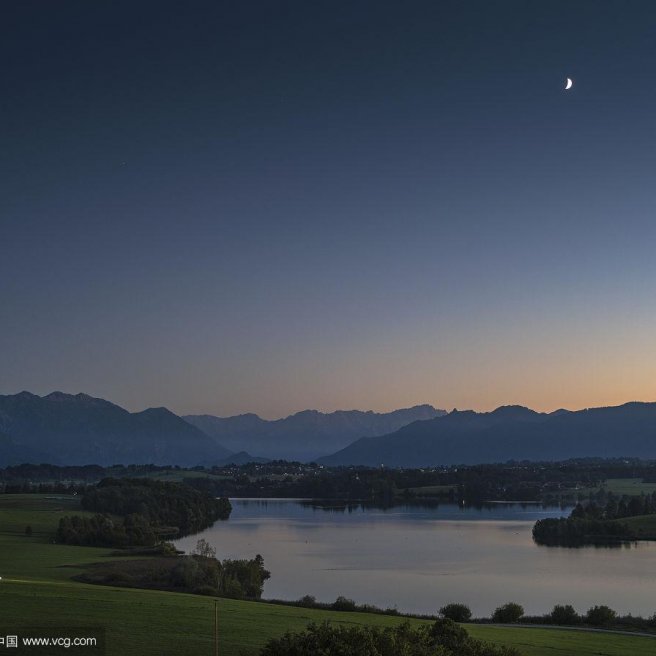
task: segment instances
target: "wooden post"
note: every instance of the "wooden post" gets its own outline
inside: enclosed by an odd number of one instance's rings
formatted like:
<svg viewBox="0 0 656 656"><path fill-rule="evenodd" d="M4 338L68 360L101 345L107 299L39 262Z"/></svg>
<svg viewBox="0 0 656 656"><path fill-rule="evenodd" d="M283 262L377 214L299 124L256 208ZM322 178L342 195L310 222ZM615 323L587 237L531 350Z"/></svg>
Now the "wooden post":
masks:
<svg viewBox="0 0 656 656"><path fill-rule="evenodd" d="M215 599L214 614L214 650L215 656L219 656L218 639L218 603Z"/></svg>

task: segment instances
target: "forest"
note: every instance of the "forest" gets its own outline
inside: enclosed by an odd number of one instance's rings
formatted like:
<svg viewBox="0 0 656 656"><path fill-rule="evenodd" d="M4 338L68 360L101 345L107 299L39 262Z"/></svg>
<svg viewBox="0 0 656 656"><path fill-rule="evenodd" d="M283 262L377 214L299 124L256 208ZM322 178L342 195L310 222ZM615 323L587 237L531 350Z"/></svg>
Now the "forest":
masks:
<svg viewBox="0 0 656 656"><path fill-rule="evenodd" d="M109 478L101 481L98 485L86 488L81 501L81 509L96 513L92 516L65 516L60 520L56 539L61 543L94 546L152 546L164 538L179 537L203 530L219 520L230 517L231 507L228 498L216 498L209 494L179 483L165 482L149 479L136 479L132 478L114 479Z"/></svg>

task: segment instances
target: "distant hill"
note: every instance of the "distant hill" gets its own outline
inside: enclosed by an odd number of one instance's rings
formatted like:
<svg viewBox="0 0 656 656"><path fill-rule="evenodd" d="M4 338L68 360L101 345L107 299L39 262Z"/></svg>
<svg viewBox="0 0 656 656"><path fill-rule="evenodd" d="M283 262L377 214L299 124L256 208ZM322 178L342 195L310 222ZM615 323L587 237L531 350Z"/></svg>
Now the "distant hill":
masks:
<svg viewBox="0 0 656 656"><path fill-rule="evenodd" d="M578 457L631 457L656 458L656 403L631 402L621 406L596 408L577 411L560 410L550 414L538 413L520 406L506 406L489 413L477 413L473 411L452 412L444 416L425 421L416 422L384 436L359 439L343 449L319 460L324 465L344 465L348 464L417 467L435 465L487 463L511 460L559 460Z"/></svg>
<svg viewBox="0 0 656 656"><path fill-rule="evenodd" d="M83 394L72 395L56 392L43 397L26 392L13 395L0 396L0 464L11 464L28 461L68 464L138 464L142 463L187 465L212 464L231 455L231 451L225 448L204 433L165 408L152 408L134 414L110 402Z"/></svg>
<svg viewBox="0 0 656 656"><path fill-rule="evenodd" d="M245 450L268 458L307 461L330 453L345 446L359 437L383 435L392 432L417 420L425 420L444 415L445 411L436 409L430 405L420 405L387 413L354 410L323 413L314 410L306 410L282 419L270 421L262 419L253 413L225 418L208 415L188 415L183 418L233 451Z"/></svg>

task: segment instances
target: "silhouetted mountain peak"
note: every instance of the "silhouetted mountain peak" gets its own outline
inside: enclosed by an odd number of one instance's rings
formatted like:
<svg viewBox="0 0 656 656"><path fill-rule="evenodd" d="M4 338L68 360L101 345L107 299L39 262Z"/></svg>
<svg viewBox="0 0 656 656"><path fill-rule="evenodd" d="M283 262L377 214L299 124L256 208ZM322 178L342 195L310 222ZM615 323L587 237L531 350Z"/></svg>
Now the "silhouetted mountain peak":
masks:
<svg viewBox="0 0 656 656"><path fill-rule="evenodd" d="M326 413L313 409L303 410L287 417L270 421L262 419L253 414L224 418L207 415L188 415L183 418L234 451L246 451L275 459L284 458L291 460L313 460L347 444L353 440L362 437L380 435L399 429L415 421L431 419L444 414L444 410L437 410L428 404L424 404L387 413L376 413L372 411L342 410Z"/></svg>
<svg viewBox="0 0 656 656"><path fill-rule="evenodd" d="M630 401L618 407L630 409L636 408L643 409L651 408L656 406L656 402L632 401Z"/></svg>
<svg viewBox="0 0 656 656"><path fill-rule="evenodd" d="M501 406L492 411L491 416L507 419L533 419L541 416L539 415L541 414L529 408L519 405L504 405L506 406Z"/></svg>
<svg viewBox="0 0 656 656"><path fill-rule="evenodd" d="M364 440L358 440L340 451L318 461L328 465L378 465L411 467L418 466L504 462L510 460L559 460L582 457L629 457L656 458L656 403L631 402L621 406L546 413L539 413L521 406L503 406L490 413L452 412L445 416L428 421L417 421L393 433Z"/></svg>
<svg viewBox="0 0 656 656"><path fill-rule="evenodd" d="M28 391L25 391L25 390L15 395L15 398L20 399L26 399L24 400L39 398L38 396Z"/></svg>
<svg viewBox="0 0 656 656"><path fill-rule="evenodd" d="M103 399L94 397L84 393L71 394L60 391L54 391L42 397L34 395L28 395L33 399L42 399L52 402L56 402L80 404L101 404L118 407L110 402Z"/></svg>
<svg viewBox="0 0 656 656"><path fill-rule="evenodd" d="M323 415L318 410L314 409L307 409L295 413L287 417L286 419L295 418L301 419L302 418L315 418L320 415Z"/></svg>
<svg viewBox="0 0 656 656"><path fill-rule="evenodd" d="M442 417L437 417L434 419L439 420L441 419L447 422L453 422L466 421L477 418L483 416L473 410L458 410L454 408L452 411Z"/></svg>
<svg viewBox="0 0 656 656"><path fill-rule="evenodd" d="M136 416L164 417L174 417L179 419L180 418L168 409L164 407L152 407L132 414Z"/></svg>
<svg viewBox="0 0 656 656"><path fill-rule="evenodd" d="M69 394L59 391L53 391L42 398L52 401L70 401L75 399L74 395Z"/></svg>
<svg viewBox="0 0 656 656"><path fill-rule="evenodd" d="M244 414L237 415L237 417L247 419L253 420L264 421L260 416L255 413L242 413Z"/></svg>
<svg viewBox="0 0 656 656"><path fill-rule="evenodd" d="M190 464L214 463L230 454L229 450L197 428L189 424L166 408L151 408L139 413L132 413L107 401L84 394L72 394L56 391L42 397L28 393L0 397L0 431L8 435L15 446L0 453L3 462L24 461L26 457L44 462L79 464L94 462L101 464L125 463Z"/></svg>

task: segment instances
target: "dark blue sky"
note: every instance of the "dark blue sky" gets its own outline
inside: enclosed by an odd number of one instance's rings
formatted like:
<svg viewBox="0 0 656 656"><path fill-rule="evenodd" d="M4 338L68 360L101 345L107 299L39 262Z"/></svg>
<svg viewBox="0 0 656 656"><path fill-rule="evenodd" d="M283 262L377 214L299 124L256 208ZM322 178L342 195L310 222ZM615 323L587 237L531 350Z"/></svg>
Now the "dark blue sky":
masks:
<svg viewBox="0 0 656 656"><path fill-rule="evenodd" d="M419 402L484 409L511 402L552 409L656 398L656 222L656 6L652 1L448 2L32 2L23 0L5 8L0 33L0 214L2 245L0 264L0 393L84 390L133 408L164 404L177 411L229 414L253 410L271 418L308 407L389 409Z"/></svg>

